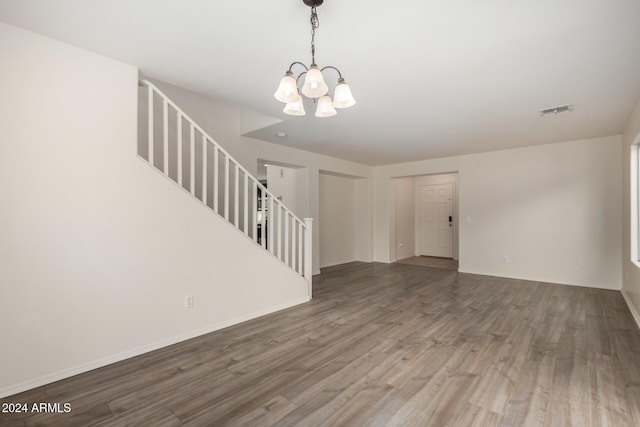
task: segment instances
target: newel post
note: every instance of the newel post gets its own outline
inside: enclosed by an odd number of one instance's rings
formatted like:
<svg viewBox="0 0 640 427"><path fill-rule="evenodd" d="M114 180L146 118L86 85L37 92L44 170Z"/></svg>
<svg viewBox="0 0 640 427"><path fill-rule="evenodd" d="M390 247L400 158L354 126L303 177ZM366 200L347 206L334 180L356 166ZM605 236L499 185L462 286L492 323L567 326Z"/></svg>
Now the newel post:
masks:
<svg viewBox="0 0 640 427"><path fill-rule="evenodd" d="M305 231L304 266L304 277L308 283L308 294L310 300L312 297L312 236L313 227L312 229L313 218L304 218L305 227Z"/></svg>

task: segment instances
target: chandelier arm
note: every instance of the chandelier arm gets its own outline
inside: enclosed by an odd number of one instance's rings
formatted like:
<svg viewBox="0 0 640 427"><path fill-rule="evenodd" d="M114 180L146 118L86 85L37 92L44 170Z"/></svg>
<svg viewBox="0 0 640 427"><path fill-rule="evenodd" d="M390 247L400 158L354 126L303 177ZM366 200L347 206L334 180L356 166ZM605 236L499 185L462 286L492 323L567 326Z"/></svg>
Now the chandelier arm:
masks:
<svg viewBox="0 0 640 427"><path fill-rule="evenodd" d="M299 81L302 76L306 75L307 71L301 73L297 76L296 81L296 86L298 85Z"/></svg>
<svg viewBox="0 0 640 427"><path fill-rule="evenodd" d="M336 71L338 73L339 79L343 79L342 75L339 69L333 66L325 66L320 70L321 72L325 70L326 69L332 69Z"/></svg>
<svg viewBox="0 0 640 427"><path fill-rule="evenodd" d="M296 61L297 62L294 62L290 65L289 70L291 73L293 66L297 64L302 66L307 72L309 69L304 63Z"/></svg>

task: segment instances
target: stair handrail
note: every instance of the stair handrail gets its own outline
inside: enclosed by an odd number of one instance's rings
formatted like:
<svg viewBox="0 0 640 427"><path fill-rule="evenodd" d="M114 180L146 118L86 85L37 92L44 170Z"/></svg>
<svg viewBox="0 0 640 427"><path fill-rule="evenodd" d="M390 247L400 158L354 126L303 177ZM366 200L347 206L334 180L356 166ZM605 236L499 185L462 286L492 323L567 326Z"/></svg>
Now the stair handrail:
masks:
<svg viewBox="0 0 640 427"><path fill-rule="evenodd" d="M194 129L198 131L204 138L206 142L210 143L220 152L238 169L243 172L244 176L248 177L261 193L265 201L268 198L270 202L276 205L292 218L292 220L300 226L305 233L305 254L303 264L303 276L309 284L309 296L311 299L311 280L312 276L311 267L311 232L312 218L301 219L296 215L241 164L232 156L212 137L162 91L153 83L146 79L140 79L139 84L147 87L160 96L163 102L172 108ZM214 208L213 210L228 222L232 222ZM149 105L149 116L151 117L153 113L153 106ZM151 144L153 135L149 134L149 144ZM281 258L272 250L271 253L279 259ZM149 162L154 166L151 159Z"/></svg>
<svg viewBox="0 0 640 427"><path fill-rule="evenodd" d="M152 88L157 93L184 118L197 130L205 136L207 140L217 147L220 151L226 155L233 163L256 183L262 192L273 198L274 202L279 204L298 222L305 225L305 221L297 216L288 208L270 191L232 156L203 129L169 98L155 85L151 82L145 79L141 79L140 82Z"/></svg>

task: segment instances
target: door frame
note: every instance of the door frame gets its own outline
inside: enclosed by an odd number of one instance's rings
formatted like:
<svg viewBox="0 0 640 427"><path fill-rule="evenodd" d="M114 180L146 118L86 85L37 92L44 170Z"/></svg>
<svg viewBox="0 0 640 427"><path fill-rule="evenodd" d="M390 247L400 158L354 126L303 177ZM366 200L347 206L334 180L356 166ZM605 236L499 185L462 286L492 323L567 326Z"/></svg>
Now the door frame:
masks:
<svg viewBox="0 0 640 427"><path fill-rule="evenodd" d="M455 259L455 229L454 224L455 216L455 206L454 202L455 190L453 182L430 183L420 182L416 182L415 221L415 246L416 254L420 256L429 256ZM422 221L424 216L423 195L423 189L428 188L447 187L448 205L448 212L449 220L445 228L450 240L447 244L451 246L445 251L449 256L431 254L425 254L423 242L424 236L423 232L425 225ZM436 233L433 237L437 242L430 242L438 246L440 225L435 229ZM441 214L435 213L437 217ZM436 209L438 207L431 207Z"/></svg>
<svg viewBox="0 0 640 427"><path fill-rule="evenodd" d="M420 186L425 185L452 184L453 193L452 195L453 225L453 260L459 260L459 176L457 171L448 173L424 175L415 177L415 253L417 257L420 253L419 228L420 202Z"/></svg>

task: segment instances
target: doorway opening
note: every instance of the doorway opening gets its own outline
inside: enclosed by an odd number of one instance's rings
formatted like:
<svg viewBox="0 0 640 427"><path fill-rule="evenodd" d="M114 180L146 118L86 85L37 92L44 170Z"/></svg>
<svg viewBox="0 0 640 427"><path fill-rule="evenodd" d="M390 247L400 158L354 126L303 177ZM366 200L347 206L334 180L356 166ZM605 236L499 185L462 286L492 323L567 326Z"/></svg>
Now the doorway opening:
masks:
<svg viewBox="0 0 640 427"><path fill-rule="evenodd" d="M392 178L391 239L391 261L395 261L438 268L457 269L458 260L458 172L438 174Z"/></svg>

